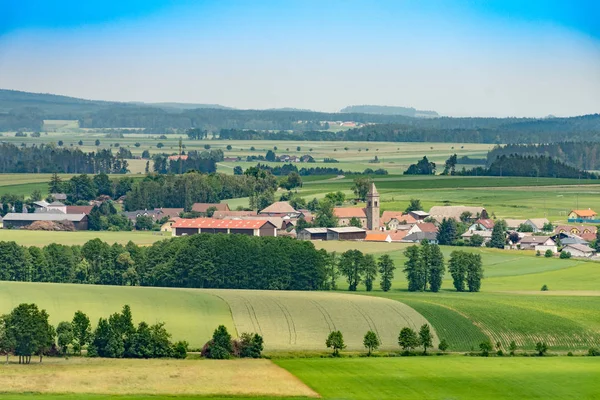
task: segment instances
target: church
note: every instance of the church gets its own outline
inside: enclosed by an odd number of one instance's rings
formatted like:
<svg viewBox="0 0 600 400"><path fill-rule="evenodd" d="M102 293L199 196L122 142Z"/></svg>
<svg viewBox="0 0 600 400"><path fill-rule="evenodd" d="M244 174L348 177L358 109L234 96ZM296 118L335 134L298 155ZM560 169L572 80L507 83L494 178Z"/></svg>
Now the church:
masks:
<svg viewBox="0 0 600 400"><path fill-rule="evenodd" d="M380 230L380 197L378 192L374 183L371 183L369 191L367 195L366 204L366 208L352 207L338 207L334 208L334 214L338 219L338 226L349 226L353 217L360 221L362 227L368 230Z"/></svg>

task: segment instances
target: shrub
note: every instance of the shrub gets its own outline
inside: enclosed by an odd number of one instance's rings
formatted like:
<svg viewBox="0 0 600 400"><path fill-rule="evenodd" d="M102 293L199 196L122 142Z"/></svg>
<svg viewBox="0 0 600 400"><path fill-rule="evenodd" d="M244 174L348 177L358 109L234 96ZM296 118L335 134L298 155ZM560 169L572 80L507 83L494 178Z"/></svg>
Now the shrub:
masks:
<svg viewBox="0 0 600 400"><path fill-rule="evenodd" d="M174 358L179 359L184 359L187 357L188 347L188 343L185 341L179 341L175 343L174 344L172 350L172 354Z"/></svg>
<svg viewBox="0 0 600 400"><path fill-rule="evenodd" d="M238 343L239 351L239 357L244 358L260 358L263 350L263 337L255 333L242 333L241 337Z"/></svg>
<svg viewBox="0 0 600 400"><path fill-rule="evenodd" d="M228 332L225 326L221 325L213 332L213 337L203 348L201 353L203 357L214 359L228 359L232 355L233 351L231 336Z"/></svg>
<svg viewBox="0 0 600 400"><path fill-rule="evenodd" d="M572 357L573 355L573 354L570 350L567 354L567 356Z"/></svg>
<svg viewBox="0 0 600 400"><path fill-rule="evenodd" d="M596 348L590 348L588 351L588 356L600 356L600 350Z"/></svg>
<svg viewBox="0 0 600 400"><path fill-rule="evenodd" d="M545 284L541 287L541 291L548 291L549 289L547 285Z"/></svg>
<svg viewBox="0 0 600 400"><path fill-rule="evenodd" d="M541 253L538 249L536 252L536 256L538 257L541 256Z"/></svg>
<svg viewBox="0 0 600 400"><path fill-rule="evenodd" d="M559 258L562 259L570 259L571 257L571 253L567 251L562 251L560 254Z"/></svg>
<svg viewBox="0 0 600 400"><path fill-rule="evenodd" d="M449 347L449 345L446 339L441 339L440 344L439 342L438 348L440 351L445 352Z"/></svg>
<svg viewBox="0 0 600 400"><path fill-rule="evenodd" d="M548 249L544 254L544 257L549 258L550 258L554 255L553 254L552 250Z"/></svg>
<svg viewBox="0 0 600 400"><path fill-rule="evenodd" d="M481 342L479 345L480 350L481 352L481 356L488 357L491 350L492 351L493 350L493 346L491 342L488 339L487 341Z"/></svg>
<svg viewBox="0 0 600 400"><path fill-rule="evenodd" d="M517 345L516 345L515 341L511 341L510 345L509 346L509 351L511 356L514 356L517 349Z"/></svg>
<svg viewBox="0 0 600 400"><path fill-rule="evenodd" d="M535 348L538 354L538 356L544 356L546 353L548 349L547 345L543 342L537 342Z"/></svg>

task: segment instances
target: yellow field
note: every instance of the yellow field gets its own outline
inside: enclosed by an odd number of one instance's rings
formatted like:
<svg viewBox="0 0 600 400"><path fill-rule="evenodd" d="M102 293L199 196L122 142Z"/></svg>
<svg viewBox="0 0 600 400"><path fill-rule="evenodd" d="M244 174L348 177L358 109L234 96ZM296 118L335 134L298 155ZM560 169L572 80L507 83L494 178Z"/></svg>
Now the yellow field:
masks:
<svg viewBox="0 0 600 400"><path fill-rule="evenodd" d="M30 365L13 364L0 368L0 390L5 393L15 393L106 394L198 395L273 396L302 396L319 397L316 393L289 372L267 360L142 360L75 358L67 360L55 358L46 358L42 364L37 363L35 357Z"/></svg>

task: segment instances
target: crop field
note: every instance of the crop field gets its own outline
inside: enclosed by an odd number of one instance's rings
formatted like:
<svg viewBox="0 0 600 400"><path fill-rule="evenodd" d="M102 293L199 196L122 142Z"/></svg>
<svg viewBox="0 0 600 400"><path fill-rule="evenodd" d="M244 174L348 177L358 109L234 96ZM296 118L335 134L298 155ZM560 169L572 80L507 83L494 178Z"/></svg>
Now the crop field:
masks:
<svg viewBox="0 0 600 400"><path fill-rule="evenodd" d="M187 340L193 348L202 347L210 338L215 328L221 324L225 325L232 333L236 332L229 308L226 302L215 296L196 290L157 288L42 283L0 282L0 313L6 313L22 302L35 303L41 308L46 309L50 316L50 322L56 326L60 321L71 321L76 310L80 310L87 313L94 327L100 317L106 317L121 310L123 305L127 304L131 306L135 323L143 320L150 324L163 321L175 340Z"/></svg>
<svg viewBox="0 0 600 400"><path fill-rule="evenodd" d="M406 357L399 358L296 359L290 360L277 360L276 363L291 372L326 399L459 399L463 400L496 399L595 399L600 391L600 382L597 378L600 371L600 359L577 357L545 358L486 358L464 357Z"/></svg>
<svg viewBox="0 0 600 400"><path fill-rule="evenodd" d="M66 245L84 245L87 241L98 238L110 244L115 243L127 244L127 242L131 241L139 245L148 245L160 240L166 239L171 237L170 233L142 231L124 231L120 232L102 231L79 231L69 232L37 231L0 229L0 241L14 241L21 245L42 247L51 243L58 243Z"/></svg>
<svg viewBox="0 0 600 400"><path fill-rule="evenodd" d="M75 358L68 359L46 358L43 364L13 365L0 369L0 384L2 388L2 398L8 393L72 394L81 396L91 394L116 395L129 395L136 394L177 396L181 395L224 396L293 396L318 397L316 393L287 371L267 360L210 360L142 360Z"/></svg>
<svg viewBox="0 0 600 400"><path fill-rule="evenodd" d="M380 339L382 350L398 349L397 338L401 329L406 326L416 330L428 321L421 315L402 303L378 298L337 293L317 292L292 292L229 290L202 290L224 299L230 306L234 323L238 332L258 332L265 338L265 350L324 350L324 341L330 331L341 330L348 350L364 350L362 342L365 333L370 330L374 331Z"/></svg>

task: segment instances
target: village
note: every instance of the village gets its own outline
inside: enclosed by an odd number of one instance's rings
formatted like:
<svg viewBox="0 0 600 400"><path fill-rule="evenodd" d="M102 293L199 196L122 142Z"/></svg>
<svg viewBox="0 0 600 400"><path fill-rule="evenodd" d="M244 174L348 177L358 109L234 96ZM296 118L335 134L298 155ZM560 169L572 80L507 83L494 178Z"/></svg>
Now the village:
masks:
<svg viewBox="0 0 600 400"><path fill-rule="evenodd" d="M499 220L492 219L484 207L444 205L431 207L428 213L422 210L404 211L380 211L380 196L374 183L371 183L364 207L333 207L336 226L314 226L315 217L314 212L307 209L295 209L286 201L278 201L261 210L230 210L228 203L194 203L189 214L182 208L158 208L150 210L124 211L120 213L137 229L149 229L160 226L160 232L174 236L182 236L203 233L241 234L255 236L287 236L301 240L334 240L397 243L419 243L425 240L433 244L440 244L440 227L444 221L452 221L463 226L463 231L452 245L459 246L490 246L494 229ZM595 246L597 227L592 224L600 223L595 212L589 209L571 211L568 216L569 225L553 225L547 218L515 219L501 219L503 225L504 248L535 251L537 255L554 256L564 253L563 257L596 258ZM107 198L91 201L89 205L65 205L66 195L58 193L50 195L51 202L43 200L34 202L29 210L24 207L22 212L8 212L0 221L4 229L48 230L89 230L89 215L95 207L101 205ZM300 220L307 227L299 227ZM150 224L141 224L142 219Z"/></svg>

